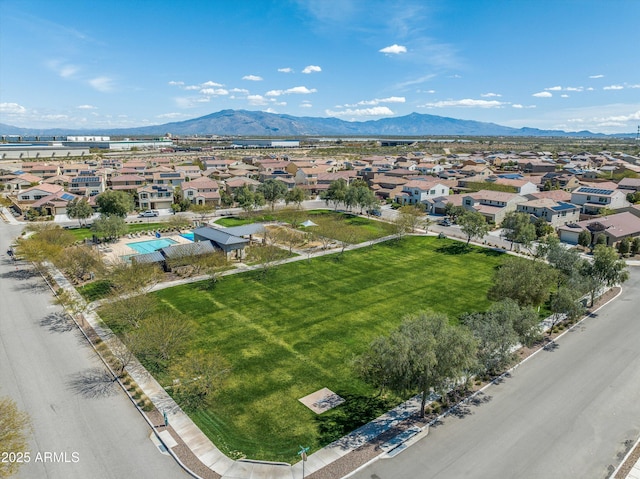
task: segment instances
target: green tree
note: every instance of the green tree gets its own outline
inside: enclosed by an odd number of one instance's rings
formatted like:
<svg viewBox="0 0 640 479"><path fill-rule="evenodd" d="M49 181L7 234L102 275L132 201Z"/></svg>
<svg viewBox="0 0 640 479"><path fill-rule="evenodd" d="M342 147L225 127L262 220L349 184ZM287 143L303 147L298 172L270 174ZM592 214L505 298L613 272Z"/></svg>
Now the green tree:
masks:
<svg viewBox="0 0 640 479"><path fill-rule="evenodd" d="M445 396L451 388L457 385L462 377L474 368L477 344L468 328L450 325L447 316L438 313L423 312L416 315L405 317L401 325L389 335L376 339L365 353L356 360L355 365L357 372L364 380L382 389L387 388L404 394L419 392L421 396L420 416L424 417L425 405L432 392Z"/></svg>
<svg viewBox="0 0 640 479"><path fill-rule="evenodd" d="M68 203L66 208L68 217L74 219L72 218L77 218L81 227L84 223L86 226L86 219L91 217L93 214L93 208L89 204L86 198L75 198Z"/></svg>
<svg viewBox="0 0 640 479"><path fill-rule="evenodd" d="M542 238L552 234L555 231L552 225L549 224L545 219L541 218L537 218L534 223L535 233L537 238Z"/></svg>
<svg viewBox="0 0 640 479"><path fill-rule="evenodd" d="M275 204L280 200L284 199L287 192L287 185L281 181L274 179L266 179L256 190L257 192L262 194L265 201L269 204L272 211L275 209Z"/></svg>
<svg viewBox="0 0 640 479"><path fill-rule="evenodd" d="M194 214L198 215L201 222L204 222L207 216L212 214L215 209L213 205L204 203L202 204L191 204L190 209Z"/></svg>
<svg viewBox="0 0 640 479"><path fill-rule="evenodd" d="M235 196L235 200L239 206L247 213L251 211L255 208L256 204L256 199L255 194L246 184L244 186L236 190Z"/></svg>
<svg viewBox="0 0 640 479"><path fill-rule="evenodd" d="M96 197L96 204L101 215L108 216L118 216L122 218L126 217L129 212L133 211L134 207L134 202L132 196L128 193L124 191L112 190L107 190Z"/></svg>
<svg viewBox="0 0 640 479"><path fill-rule="evenodd" d="M44 223L31 226L28 228L35 233L29 238L22 237L18 239L15 253L16 255L36 264L39 268L44 261L51 261L55 262L63 252L65 248L71 245L75 242L75 238L73 234L57 225L49 223Z"/></svg>
<svg viewBox="0 0 640 479"><path fill-rule="evenodd" d="M178 399L179 404L189 410L195 410L210 402L216 391L220 389L231 371L229 364L220 354L214 352L197 350L188 352L169 367L169 375L175 381L170 388L174 397Z"/></svg>
<svg viewBox="0 0 640 479"><path fill-rule="evenodd" d="M617 248L620 255L625 256L629 254L631 247L631 242L629 238L625 237L618 243Z"/></svg>
<svg viewBox="0 0 640 479"><path fill-rule="evenodd" d="M128 227L123 217L113 214L115 215L102 215L94 221L91 228L95 233L97 235L103 238L109 239L115 239L127 233Z"/></svg>
<svg viewBox="0 0 640 479"><path fill-rule="evenodd" d="M457 206L450 202L445 205L445 214L450 218L452 222L456 223L459 217L464 214L467 210L461 206Z"/></svg>
<svg viewBox="0 0 640 479"><path fill-rule="evenodd" d="M96 276L100 276L105 273L105 266L99 252L93 248L84 245L80 246L73 246L65 248L57 258L56 265L70 277L80 280L86 280Z"/></svg>
<svg viewBox="0 0 640 479"><path fill-rule="evenodd" d="M163 274L162 270L157 264L147 263L140 263L130 264L123 261L119 261L112 264L107 277L116 296L146 293L163 278Z"/></svg>
<svg viewBox="0 0 640 479"><path fill-rule="evenodd" d="M344 202L347 189L347 181L342 178L331 182L326 192L321 196L327 204L333 203L335 209L337 210L339 204Z"/></svg>
<svg viewBox="0 0 640 479"><path fill-rule="evenodd" d="M489 298L493 300L512 299L521 306L540 306L548 300L551 289L557 281L557 271L545 263L516 257L512 257L507 259L494 275L494 281L488 293Z"/></svg>
<svg viewBox="0 0 640 479"><path fill-rule="evenodd" d="M360 208L360 213L361 215L364 209L368 209L374 206L377 202L375 195L367 186L354 186L355 196L356 205Z"/></svg>
<svg viewBox="0 0 640 479"><path fill-rule="evenodd" d="M592 284L590 290L591 302L592 306L599 290L605 286L610 287L625 282L629 277L629 273L625 261L620 259L614 248L603 245L596 245L593 254L593 261L585 266L585 275L592 279Z"/></svg>
<svg viewBox="0 0 640 479"><path fill-rule="evenodd" d="M458 218L458 223L461 227L462 232L467 236L467 246L472 238L478 238L480 239L486 235L489 231L489 226L481 213L473 211L467 211Z"/></svg>
<svg viewBox="0 0 640 479"><path fill-rule="evenodd" d="M590 231L585 229L580 232L578 236L578 244L586 248L590 247L592 242L592 236L590 232Z"/></svg>
<svg viewBox="0 0 640 479"><path fill-rule="evenodd" d="M232 196L224 189L220 189L220 197L221 206L227 208L232 206L234 201Z"/></svg>
<svg viewBox="0 0 640 479"><path fill-rule="evenodd" d="M27 435L30 428L30 419L27 413L19 410L15 402L11 399L7 397L0 397L0 454L16 454L23 453L28 450ZM13 460L3 455L0 461L0 478L10 477L15 474L23 463L19 461Z"/></svg>
<svg viewBox="0 0 640 479"><path fill-rule="evenodd" d="M630 255L634 256L640 252L640 237L635 237L631 243L630 250Z"/></svg>
<svg viewBox="0 0 640 479"><path fill-rule="evenodd" d="M570 321L574 321L583 315L585 311L583 304L579 301L582 295L580 291L567 286L561 286L552 297L550 303L550 308L553 314L552 317L552 323L548 331L550 335L553 328L556 324L564 319Z"/></svg>
<svg viewBox="0 0 640 479"><path fill-rule="evenodd" d="M285 203L287 205L291 203L295 204L299 209L302 203L306 198L306 194L304 190L297 186L287 191L284 197Z"/></svg>
<svg viewBox="0 0 640 479"><path fill-rule="evenodd" d="M519 212L508 212L505 217L501 225L503 232L503 236L509 241L521 244L528 249L531 244L536 238L536 231L535 227L531 222L528 214Z"/></svg>

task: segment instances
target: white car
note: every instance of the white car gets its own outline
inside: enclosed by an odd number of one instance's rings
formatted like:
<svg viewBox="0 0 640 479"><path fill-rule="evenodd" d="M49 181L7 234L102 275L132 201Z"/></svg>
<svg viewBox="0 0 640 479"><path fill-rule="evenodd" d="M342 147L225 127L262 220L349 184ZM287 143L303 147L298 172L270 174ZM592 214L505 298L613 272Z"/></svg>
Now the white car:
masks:
<svg viewBox="0 0 640 479"><path fill-rule="evenodd" d="M159 212L156 210L148 210L139 214L139 217L155 217L159 216Z"/></svg>

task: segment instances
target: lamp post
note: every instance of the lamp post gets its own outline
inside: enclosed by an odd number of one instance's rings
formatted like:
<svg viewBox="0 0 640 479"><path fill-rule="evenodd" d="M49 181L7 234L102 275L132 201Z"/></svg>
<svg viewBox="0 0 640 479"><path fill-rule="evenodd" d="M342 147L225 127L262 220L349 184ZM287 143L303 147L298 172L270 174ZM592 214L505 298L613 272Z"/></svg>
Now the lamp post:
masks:
<svg viewBox="0 0 640 479"><path fill-rule="evenodd" d="M298 446L300 447L300 449L297 454L301 456L302 462L302 479L304 479L305 475L305 463L307 460L307 453L309 449L309 447Z"/></svg>

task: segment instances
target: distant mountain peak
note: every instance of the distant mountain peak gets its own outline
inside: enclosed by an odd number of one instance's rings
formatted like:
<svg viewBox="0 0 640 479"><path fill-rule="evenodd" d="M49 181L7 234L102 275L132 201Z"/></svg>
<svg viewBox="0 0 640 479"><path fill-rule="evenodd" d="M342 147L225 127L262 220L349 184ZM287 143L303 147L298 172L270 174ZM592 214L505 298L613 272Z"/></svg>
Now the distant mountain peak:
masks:
<svg viewBox="0 0 640 479"><path fill-rule="evenodd" d="M197 118L158 125L123 129L37 129L19 128L8 125L0 124L0 135L42 135L91 134L118 136L158 136L170 133L174 136L208 135L231 136L259 136L272 137L295 136L429 136L544 136L567 137L606 137L607 135L588 132L566 132L558 130L542 130L526 127L518 129L492 123L458 119L414 112L404 116L364 121L347 121L336 118L310 117L302 117L258 111L226 109ZM630 137L635 135L628 133L623 136Z"/></svg>

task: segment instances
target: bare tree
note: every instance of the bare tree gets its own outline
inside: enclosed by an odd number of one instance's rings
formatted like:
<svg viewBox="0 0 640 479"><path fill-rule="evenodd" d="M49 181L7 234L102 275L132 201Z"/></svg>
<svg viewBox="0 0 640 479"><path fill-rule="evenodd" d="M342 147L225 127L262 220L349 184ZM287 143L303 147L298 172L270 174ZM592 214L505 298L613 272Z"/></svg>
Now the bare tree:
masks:
<svg viewBox="0 0 640 479"><path fill-rule="evenodd" d="M0 454L14 454L18 458L28 452L27 433L30 427L30 419L27 413L19 410L15 402L11 399L7 397L0 397ZM0 461L0 478L9 477L16 473L22 464L28 462L27 457L22 457L23 461L17 460L9 460L9 458L3 456Z"/></svg>

